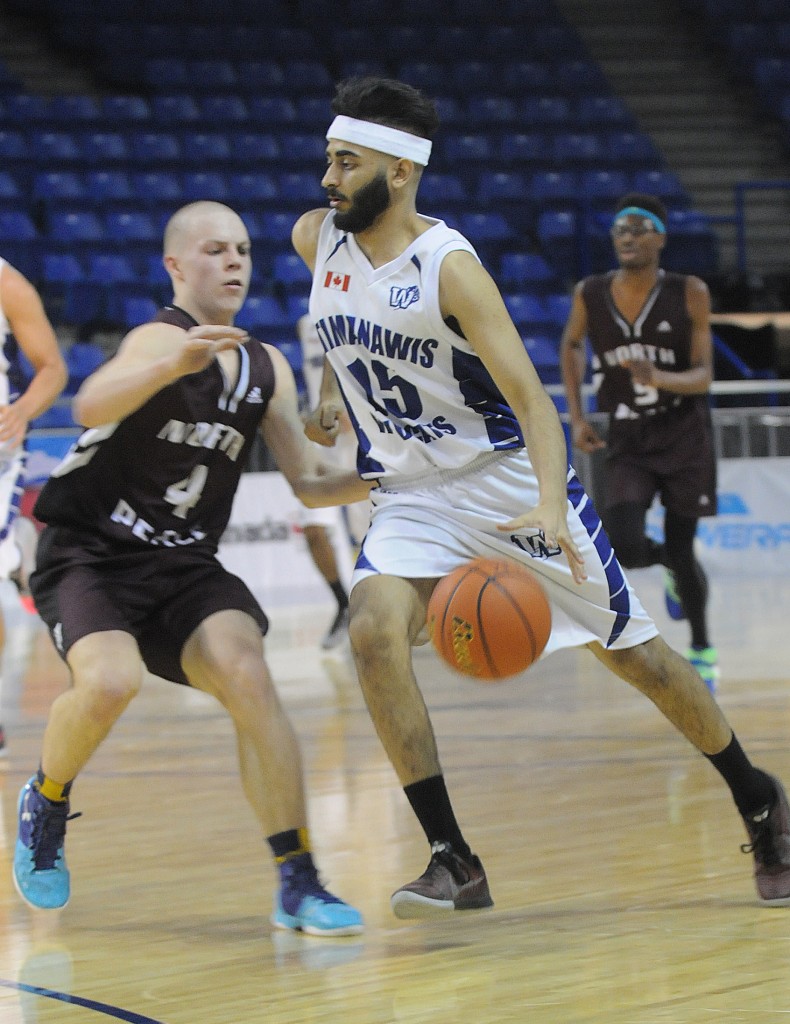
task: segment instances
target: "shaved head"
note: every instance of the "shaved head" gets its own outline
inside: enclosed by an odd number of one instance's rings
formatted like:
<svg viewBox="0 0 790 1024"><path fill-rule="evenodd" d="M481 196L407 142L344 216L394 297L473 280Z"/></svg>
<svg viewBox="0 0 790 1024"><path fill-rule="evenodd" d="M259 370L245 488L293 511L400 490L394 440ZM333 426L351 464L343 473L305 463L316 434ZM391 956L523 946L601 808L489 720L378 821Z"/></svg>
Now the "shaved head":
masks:
<svg viewBox="0 0 790 1024"><path fill-rule="evenodd" d="M247 238L247 231L240 217L229 207L215 201L198 201L182 207L173 214L166 225L163 242L164 255L180 255L188 244L198 238L229 239Z"/></svg>

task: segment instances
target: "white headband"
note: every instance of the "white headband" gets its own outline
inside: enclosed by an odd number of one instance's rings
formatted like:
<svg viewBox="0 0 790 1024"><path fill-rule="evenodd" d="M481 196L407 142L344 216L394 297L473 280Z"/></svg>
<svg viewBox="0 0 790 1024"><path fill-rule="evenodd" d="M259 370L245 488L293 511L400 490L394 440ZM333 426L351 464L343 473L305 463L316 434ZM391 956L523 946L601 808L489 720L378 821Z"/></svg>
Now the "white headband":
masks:
<svg viewBox="0 0 790 1024"><path fill-rule="evenodd" d="M340 115L335 117L326 135L327 139L334 138L363 146L396 157L409 159L422 166L428 165L432 145L431 141L407 132L384 125Z"/></svg>

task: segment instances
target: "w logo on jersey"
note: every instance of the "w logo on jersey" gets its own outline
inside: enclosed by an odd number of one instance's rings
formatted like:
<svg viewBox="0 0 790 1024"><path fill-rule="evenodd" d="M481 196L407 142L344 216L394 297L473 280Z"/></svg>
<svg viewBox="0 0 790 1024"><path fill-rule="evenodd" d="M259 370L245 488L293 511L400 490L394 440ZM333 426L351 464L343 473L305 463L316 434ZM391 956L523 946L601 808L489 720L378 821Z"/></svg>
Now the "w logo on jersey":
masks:
<svg viewBox="0 0 790 1024"><path fill-rule="evenodd" d="M391 308L399 308L404 309L420 300L420 291L417 285L405 287L392 287L390 291L390 298L389 303Z"/></svg>

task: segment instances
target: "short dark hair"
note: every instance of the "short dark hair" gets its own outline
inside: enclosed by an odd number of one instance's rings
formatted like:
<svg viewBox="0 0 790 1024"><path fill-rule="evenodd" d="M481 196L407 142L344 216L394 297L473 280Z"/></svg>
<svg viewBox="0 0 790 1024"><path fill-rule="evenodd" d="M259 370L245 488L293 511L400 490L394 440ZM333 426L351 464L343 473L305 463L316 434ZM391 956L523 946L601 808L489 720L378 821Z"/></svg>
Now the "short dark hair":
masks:
<svg viewBox="0 0 790 1024"><path fill-rule="evenodd" d="M403 130L423 138L432 139L439 126L439 118L434 102L417 89L405 83L392 79L374 76L349 78L337 84L331 108L335 114L372 122Z"/></svg>
<svg viewBox="0 0 790 1024"><path fill-rule="evenodd" d="M640 207L657 216L663 223L666 228L667 222L667 211L665 205L656 195L637 193L628 193L620 199L616 206L615 217L624 209L628 207Z"/></svg>

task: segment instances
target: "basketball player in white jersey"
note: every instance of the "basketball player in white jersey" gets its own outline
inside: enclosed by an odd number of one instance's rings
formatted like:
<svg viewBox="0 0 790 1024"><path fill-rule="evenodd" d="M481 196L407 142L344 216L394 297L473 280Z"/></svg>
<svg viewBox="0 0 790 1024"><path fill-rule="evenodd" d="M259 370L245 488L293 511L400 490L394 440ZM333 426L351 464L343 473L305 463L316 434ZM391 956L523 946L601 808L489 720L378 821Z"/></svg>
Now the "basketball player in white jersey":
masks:
<svg viewBox="0 0 790 1024"><path fill-rule="evenodd" d="M432 848L426 873L392 894L394 914L408 919L492 905L484 868L463 837L447 795L431 722L412 668L411 647L425 626L427 601L438 579L475 555L505 556L522 561L538 573L552 605L553 632L545 652L585 644L602 663L645 694L723 776L746 825L760 900L770 904L790 903L790 810L780 782L751 764L699 674L663 640L627 582L593 506L568 463L565 440L556 410L539 379L495 285L466 239L443 223L417 213L416 194L438 122L434 104L412 87L388 79L372 78L341 82L332 104L336 117L327 131L327 169L322 181L331 209L304 213L293 229L294 246L314 273L309 312L323 343L329 368L322 383L322 400L308 425L308 436L330 445L337 431L340 409L347 405L358 437L361 475L379 482L371 492L372 518L352 579L350 637L360 681L374 724Z"/></svg>
<svg viewBox="0 0 790 1024"><path fill-rule="evenodd" d="M37 535L33 524L19 515L25 480L25 439L29 422L49 408L59 396L66 384L67 372L55 335L36 288L15 268L0 257L0 580L13 579L22 591L26 589L27 576L32 569ZM34 369L34 376L21 394L10 384L9 375L14 353L14 339ZM4 750L5 742L2 713L2 679L0 675L0 751ZM5 644L5 624L0 611L0 661Z"/></svg>
<svg viewBox="0 0 790 1024"><path fill-rule="evenodd" d="M362 502L344 507L303 508L301 524L312 559L337 601L336 615L320 645L326 650L334 648L346 641L349 615L348 604L346 562L350 571L351 555L351 544L358 548L366 530L369 517L369 502ZM324 357L323 346L308 315L304 315L297 321L296 330L302 349L302 369L309 409L315 408L320 400L320 384L323 371ZM328 450L335 456L335 465L353 470L356 460L356 438L346 415L333 448Z"/></svg>

